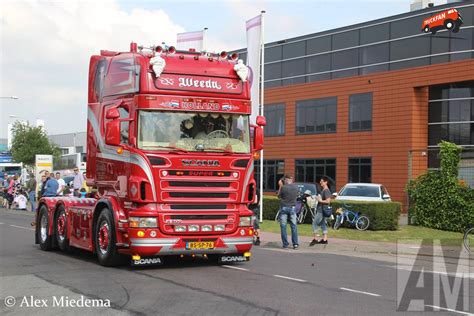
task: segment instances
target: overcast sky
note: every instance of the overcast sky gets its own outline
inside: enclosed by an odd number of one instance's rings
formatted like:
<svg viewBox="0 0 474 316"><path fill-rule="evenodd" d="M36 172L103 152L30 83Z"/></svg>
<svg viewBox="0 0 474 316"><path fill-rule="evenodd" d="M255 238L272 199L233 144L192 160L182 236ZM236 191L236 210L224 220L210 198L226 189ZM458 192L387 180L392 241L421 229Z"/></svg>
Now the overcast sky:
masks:
<svg viewBox="0 0 474 316"><path fill-rule="evenodd" d="M34 123L37 118L44 119L47 133L54 134L86 131L86 121L88 61L91 55L98 54L101 49L128 51L131 40L146 45L164 42L170 45L176 44L176 33L199 30L208 27L207 39L208 49L218 51L242 48L246 46L245 21L259 14L261 10L266 10L265 21L265 43L354 24L409 11L411 0L339 0L265 1L261 0L243 1L210 1L150 0L40 1L2 0L0 6L0 96L19 96L18 100L0 98L0 138L6 138L8 122L14 121L13 115ZM446 2L439 0L436 4Z"/></svg>

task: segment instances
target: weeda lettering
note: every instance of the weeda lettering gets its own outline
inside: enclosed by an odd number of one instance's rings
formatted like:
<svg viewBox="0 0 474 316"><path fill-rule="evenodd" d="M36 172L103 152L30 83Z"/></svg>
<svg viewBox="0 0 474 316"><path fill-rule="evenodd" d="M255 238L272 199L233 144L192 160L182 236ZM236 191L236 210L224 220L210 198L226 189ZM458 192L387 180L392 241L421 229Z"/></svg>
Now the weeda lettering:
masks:
<svg viewBox="0 0 474 316"><path fill-rule="evenodd" d="M205 88L221 90L223 88L222 87L217 81L209 79L207 80L197 80L192 78L180 77L179 79L178 77L179 83L179 87L186 87Z"/></svg>

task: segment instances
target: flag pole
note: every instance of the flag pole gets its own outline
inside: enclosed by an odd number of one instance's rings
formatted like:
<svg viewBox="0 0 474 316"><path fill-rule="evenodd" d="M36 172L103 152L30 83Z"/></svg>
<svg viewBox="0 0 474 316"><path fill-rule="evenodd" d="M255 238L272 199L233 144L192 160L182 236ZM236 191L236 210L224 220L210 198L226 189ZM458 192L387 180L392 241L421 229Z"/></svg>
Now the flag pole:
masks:
<svg viewBox="0 0 474 316"><path fill-rule="evenodd" d="M206 51L206 36L208 28L206 26L203 30L203 37L202 48L202 52Z"/></svg>
<svg viewBox="0 0 474 316"><path fill-rule="evenodd" d="M265 54L264 47L264 16L265 12L263 9L261 12L261 41L260 45L261 53L261 72L260 83L261 87L260 92L261 93L260 100L260 111L259 115L263 116L264 114L264 59L264 52ZM260 183L259 187L260 193L260 223L263 222L263 178L264 180L263 172L264 168L263 167L263 150L261 150L260 161Z"/></svg>

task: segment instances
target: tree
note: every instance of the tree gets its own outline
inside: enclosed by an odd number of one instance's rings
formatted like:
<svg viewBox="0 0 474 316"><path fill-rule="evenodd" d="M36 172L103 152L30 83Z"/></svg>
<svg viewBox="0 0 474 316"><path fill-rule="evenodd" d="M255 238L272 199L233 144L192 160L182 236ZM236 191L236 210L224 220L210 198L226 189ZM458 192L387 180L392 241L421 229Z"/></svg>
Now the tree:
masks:
<svg viewBox="0 0 474 316"><path fill-rule="evenodd" d="M32 166L35 164L35 155L40 154L59 156L60 152L57 146L50 142L45 132L42 127L35 127L16 121L12 129L12 137L13 135L11 151L14 160Z"/></svg>

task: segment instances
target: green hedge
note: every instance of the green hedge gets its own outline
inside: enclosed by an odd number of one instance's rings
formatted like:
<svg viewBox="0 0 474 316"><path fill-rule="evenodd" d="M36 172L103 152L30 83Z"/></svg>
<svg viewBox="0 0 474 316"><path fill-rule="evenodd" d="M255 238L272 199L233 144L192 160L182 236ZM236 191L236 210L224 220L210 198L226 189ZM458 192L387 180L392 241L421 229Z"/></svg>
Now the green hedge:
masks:
<svg viewBox="0 0 474 316"><path fill-rule="evenodd" d="M454 144L442 141L439 145L440 147L440 161L441 169L429 171L408 183L406 190L410 198L410 207L409 211L411 223L423 226L442 230L463 232L468 226L474 224L474 189L470 188L458 180L458 169L460 158L461 148Z"/></svg>
<svg viewBox="0 0 474 316"><path fill-rule="evenodd" d="M351 205L353 209L369 217L370 223L369 230L398 230L398 220L401 210L401 203L395 202L346 202L333 200L331 203L334 211L346 203ZM278 212L280 204L279 199L273 196L264 196L263 200L264 206L263 218L269 220L274 220L277 212ZM311 216L307 215L305 223L311 223Z"/></svg>

